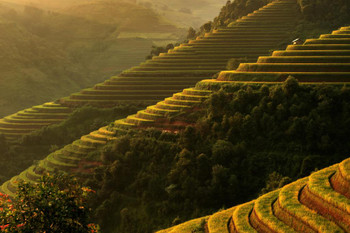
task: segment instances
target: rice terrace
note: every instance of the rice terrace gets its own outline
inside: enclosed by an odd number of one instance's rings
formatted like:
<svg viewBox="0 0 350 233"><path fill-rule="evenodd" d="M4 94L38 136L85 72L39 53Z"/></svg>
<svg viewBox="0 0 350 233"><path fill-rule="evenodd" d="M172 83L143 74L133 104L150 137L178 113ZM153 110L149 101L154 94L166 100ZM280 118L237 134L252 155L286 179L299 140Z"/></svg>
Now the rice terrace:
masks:
<svg viewBox="0 0 350 233"><path fill-rule="evenodd" d="M4 54L0 58L1 85L0 154L0 232L108 232L132 233L151 232L164 233L305 232L350 232L350 142L347 137L350 133L350 2L343 0L234 0L225 1L199 0L165 2L156 0L97 0L87 1L9 0L0 2L0 26L3 35L0 39L0 47Z"/></svg>

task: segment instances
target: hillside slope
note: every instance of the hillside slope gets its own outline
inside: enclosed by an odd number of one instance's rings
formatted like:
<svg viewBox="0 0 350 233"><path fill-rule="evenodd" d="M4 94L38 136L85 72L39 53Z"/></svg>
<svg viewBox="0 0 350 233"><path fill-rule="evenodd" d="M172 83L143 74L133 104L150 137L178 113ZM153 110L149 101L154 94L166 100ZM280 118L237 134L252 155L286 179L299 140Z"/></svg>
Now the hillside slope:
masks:
<svg viewBox="0 0 350 233"><path fill-rule="evenodd" d="M0 115L2 116L45 101L50 101L69 94L82 88L90 86L105 79L144 60L154 42L150 37L139 38L118 38L120 28L135 25L142 25L131 17L128 25L120 25L125 15L141 14L133 10L135 6L142 10L145 17L140 17L144 26L134 28L144 34L144 28L150 27L145 32L156 32L162 34L166 44L169 39L177 41L182 31L169 23L164 23L153 11L131 4L119 8L125 13L113 15L114 20L102 20L90 10L91 6L96 7L94 12L111 10L106 15L112 16L111 11L115 11L119 7L118 3L114 3L113 7L102 1L98 5L90 3L90 9L80 5L75 7L71 14L48 11L28 6L0 3L0 16L1 28L5 36L1 37L0 48L2 52L0 64L2 77L1 96L1 108ZM90 18L82 16L88 13L94 16ZM151 20L144 20L146 16Z"/></svg>
<svg viewBox="0 0 350 233"><path fill-rule="evenodd" d="M266 232L338 232L350 232L350 196L349 192L350 182L350 158L342 162L316 172L305 178L298 180L279 189L261 196L255 200L215 213L210 216L190 221L168 229L157 232L159 233L188 233L193 232L193 229L204 232L213 233Z"/></svg>
<svg viewBox="0 0 350 233"><path fill-rule="evenodd" d="M349 126L349 89L343 86L350 83L338 76L350 73L341 69L348 67L347 58L346 40L342 39L332 46L339 49L317 51L337 54L333 63L329 56L325 56L327 66L333 65L334 69L322 74L322 81L306 82L300 79L300 86L293 77L283 82L271 82L262 80L254 82L207 80L198 83L195 88L188 88L157 104L139 112L137 116L131 116L112 125L103 127L52 153L48 157L1 185L1 191L14 196L18 181L35 182L44 171L52 171L56 169L76 173L87 178L93 173L90 183L103 190L101 198L110 195L110 199L101 205L105 214L108 202L118 203L119 198L128 203L135 193L131 194L129 189L137 189L141 196L141 202L150 195L162 195L167 202L183 200L178 206L191 208L189 202L197 207L210 203L215 206L245 198L251 195L250 190L256 193L265 175L272 169L279 169L294 177L304 176L315 168L344 157L350 147L349 143L344 136L348 134ZM157 161L165 172L161 187L157 186L157 180L143 180L145 174L143 160L151 159L151 170ZM271 211L266 212L264 207L277 197L278 193L274 192L264 196L256 207L258 216L265 214L274 221ZM137 144L131 144L132 136L142 129L147 129ZM112 164L103 173L100 168L94 171L95 166L101 165L101 161ZM331 34L348 36L349 27L344 27ZM335 216L333 220L344 228L349 227ZM280 224L265 227L279 227L289 232L291 228ZM306 57L318 62L322 59L318 56ZM256 221L255 228L264 228L263 223ZM143 187L153 194L141 192L137 187ZM162 167L165 160L170 165L168 170ZM203 110L200 105L207 99L207 105ZM199 200L201 192L205 197L205 202ZM129 173L139 166L141 168L131 175ZM244 210L250 212L251 202ZM307 43L298 47L311 48ZM113 194L115 187L121 194ZM205 221L201 220L196 221L202 226ZM323 62L317 67L324 70ZM317 189L319 183L315 182L313 188ZM123 206L118 206L116 212L120 211ZM131 183L122 190L127 181ZM57 108L48 104L47 108ZM157 147L165 143L165 148ZM346 61L339 64L339 59ZM204 114L205 118L197 118ZM150 111L157 112L150 115ZM152 192L154 186L158 187ZM223 215L228 216L229 211Z"/></svg>
<svg viewBox="0 0 350 233"><path fill-rule="evenodd" d="M68 97L62 98L56 102L56 110L43 106L25 110L3 119L0 131L8 138L18 138L48 124L52 119L56 119L51 113L59 114L61 109L66 112L66 108L78 107L88 104L100 107L110 107L122 103L131 103L142 102L153 103L189 86L194 85L197 81L210 77L219 71L225 69L227 62L230 58L245 58L250 61L254 61L259 55L268 55L270 50L289 39L288 30L294 26L298 19L298 7L295 1L275 1L249 15L230 27L219 29L181 45L169 51L128 70L124 71L119 75L112 77L104 82L96 85L92 88L85 89ZM37 118L36 113L47 114L45 118ZM151 117L158 115L154 112L150 112ZM275 14L279 12L276 17L268 18ZM273 25L270 20L275 21ZM22 120L12 120L18 118ZM35 125L30 123L35 121Z"/></svg>

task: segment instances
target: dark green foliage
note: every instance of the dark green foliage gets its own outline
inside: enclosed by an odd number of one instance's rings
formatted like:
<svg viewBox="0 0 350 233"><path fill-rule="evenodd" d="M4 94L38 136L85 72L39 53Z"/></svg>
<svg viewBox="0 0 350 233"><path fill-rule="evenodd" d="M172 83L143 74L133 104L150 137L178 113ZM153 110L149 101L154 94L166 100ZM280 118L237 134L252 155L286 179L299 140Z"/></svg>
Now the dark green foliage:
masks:
<svg viewBox="0 0 350 233"><path fill-rule="evenodd" d="M243 16L246 16L247 14L259 9L261 7L272 1L270 0L236 0L234 1L227 1L226 5L222 8L218 16L214 19L213 24L213 28L217 28L219 27L226 26L230 23L237 19L238 19Z"/></svg>
<svg viewBox="0 0 350 233"><path fill-rule="evenodd" d="M191 26L188 30L187 37L186 37L188 40L193 39L195 39L197 34L196 33L196 32Z"/></svg>
<svg viewBox="0 0 350 233"><path fill-rule="evenodd" d="M350 2L347 0L297 0L301 8L301 11L306 19L312 21L318 21L330 23L337 25L341 24L348 23L350 19Z"/></svg>
<svg viewBox="0 0 350 233"><path fill-rule="evenodd" d="M0 199L0 206L2 211L0 213L0 222L1 232L21 233L32 232L50 232L54 233L65 232L74 232L78 233L97 232L96 228L93 224L89 224L88 217L90 210L87 205L87 202L90 197L92 190L81 186L78 181L74 177L62 174L44 175L37 184L20 183L18 187L17 196L11 201L1 194Z"/></svg>
<svg viewBox="0 0 350 233"><path fill-rule="evenodd" d="M146 59L152 59L153 56L157 56L161 53L167 53L169 49L173 49L174 47L178 45L178 44L169 44L164 47L160 46L152 46L152 51L151 49L150 55L147 56Z"/></svg>
<svg viewBox="0 0 350 233"><path fill-rule="evenodd" d="M109 145L104 167L99 169L93 180L89 180L88 184L99 190L96 202L96 218L106 232L151 232L166 226L170 226L174 219L186 220L211 213L223 207L227 207L247 201L261 194L283 186L292 180L309 175L313 171L340 161L347 157L350 146L347 136L350 132L350 89L345 86L309 85L300 85L295 78L290 77L281 85L259 85L229 84L224 86L207 100L204 108L195 115L197 123L177 135L156 131L151 129L126 136Z"/></svg>
<svg viewBox="0 0 350 233"><path fill-rule="evenodd" d="M268 177L266 182L266 186L262 189L260 194L262 195L282 187L289 183L290 183L291 179L288 177L284 177L280 174L276 172L272 172Z"/></svg>
<svg viewBox="0 0 350 233"><path fill-rule="evenodd" d="M226 68L228 70L236 70L238 67L240 63L247 63L248 61L249 60L245 57L246 58L233 58L228 60Z"/></svg>

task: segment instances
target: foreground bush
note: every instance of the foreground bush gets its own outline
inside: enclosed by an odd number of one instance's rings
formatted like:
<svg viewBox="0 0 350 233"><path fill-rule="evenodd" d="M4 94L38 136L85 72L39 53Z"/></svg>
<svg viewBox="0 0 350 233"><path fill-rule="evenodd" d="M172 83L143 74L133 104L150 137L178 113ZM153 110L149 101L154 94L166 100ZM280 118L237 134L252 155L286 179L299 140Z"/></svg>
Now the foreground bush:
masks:
<svg viewBox="0 0 350 233"><path fill-rule="evenodd" d="M18 186L17 197L12 200L4 194L0 194L0 232L80 232L98 232L97 227L93 224L88 224L88 218L89 210L86 205L88 198L93 191L85 187L80 186L75 178L66 175L61 174L57 175L44 175L38 183L34 184L25 183L21 182Z"/></svg>

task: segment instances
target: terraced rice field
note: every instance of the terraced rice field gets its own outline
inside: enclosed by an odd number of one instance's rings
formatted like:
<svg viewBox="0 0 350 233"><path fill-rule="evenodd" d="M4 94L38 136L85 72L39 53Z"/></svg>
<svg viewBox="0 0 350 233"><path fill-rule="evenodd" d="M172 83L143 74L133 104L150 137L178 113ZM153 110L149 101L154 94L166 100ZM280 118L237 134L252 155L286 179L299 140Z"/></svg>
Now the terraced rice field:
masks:
<svg viewBox="0 0 350 233"><path fill-rule="evenodd" d="M242 63L235 71L222 71L217 80L226 81L239 81L272 82L277 82L284 81L290 75L296 78L301 82L349 82L350 78L350 27L343 27L338 30L334 31L330 34L321 35L318 39L307 39L303 45L290 45L283 51L276 51L270 56L260 56L256 63Z"/></svg>
<svg viewBox="0 0 350 233"><path fill-rule="evenodd" d="M124 119L115 121L114 124L100 129L82 137L78 140L67 146L51 154L37 165L28 169L4 184L1 188L4 192L10 195L14 195L16 181L20 179L34 182L41 173L45 170L51 171L56 169L71 172L78 172L84 174L90 174L89 165L93 166L97 164L89 164L85 159L88 153L95 150L104 145L111 140L117 140L119 133L123 133L127 130L133 128L141 128L154 127L162 130L175 132L185 127L187 122L182 122L177 120L179 115L185 115L209 97L213 91L220 89L220 86L229 83L233 83L238 81L223 81L210 79L199 82L195 88L187 88L180 92L140 111ZM255 216L255 225L248 225L252 220L245 217L241 217L234 223L230 220L229 227L236 230L243 229L259 228L264 229L272 228L277 229L283 229L274 216L286 222L292 222L298 226L294 229L312 229L304 222L313 219L318 222L325 220L310 213L301 215L299 213L306 213L307 209L296 202L291 202L289 206L279 202L262 215L256 210L252 212L252 203L236 207L240 217L245 212L254 213L248 216ZM33 109L20 113L25 115L32 114L43 116L50 115L52 119L59 119L69 113L70 108L55 104L49 103L42 106L38 106ZM350 195L350 184L346 179L350 179L346 172L341 172L342 176L336 174L333 180L335 181L332 187L348 198ZM264 208L264 206L277 196L283 198L283 188L279 193L266 197L267 199L254 201L254 206ZM336 76L328 84L337 85L342 85L346 84ZM304 195L306 200L312 196L312 187L311 182ZM209 228L218 224L222 227L225 225L217 218L214 220L210 221ZM275 81L264 82L258 81L250 81L249 83L258 85L262 83L273 84L281 84L281 82ZM340 220L342 230L348 227L348 218ZM284 213L290 209L291 204L301 212L291 212ZM341 216L346 209L340 206L341 212L334 212L334 216ZM302 82L302 84L310 84L315 85L322 84L322 82ZM343 165L341 171L345 171L350 165ZM227 211L216 216L227 216ZM12 124L16 124L16 120L21 117L15 117ZM332 51L336 57L343 57L336 54L336 51ZM45 108L45 112L36 112ZM270 57L266 59L274 59L274 55ZM300 219L297 224L295 218ZM340 31L347 29L341 27ZM264 221L270 222L264 225ZM323 208L330 208L328 205ZM319 224L319 227L326 227Z"/></svg>
<svg viewBox="0 0 350 233"><path fill-rule="evenodd" d="M180 45L171 50L126 71L92 87L70 95L55 102L46 104L21 111L0 120L0 132L9 140L13 140L49 124L54 124L63 121L72 110L86 104L101 107L112 107L125 102L134 103L139 102L154 103L195 84L202 79L209 78L218 72L225 69L227 62L230 58L240 58L245 57L251 62L256 61L257 57L263 55L268 55L270 50L288 37L288 32L293 28L297 21L300 13L296 0L276 0L225 28L216 30L196 39ZM191 104L197 102L196 98L186 101L185 102L180 94L175 100L167 100L162 104L152 107L148 110L128 118L127 123L141 123L140 116L145 116L148 120L152 120L158 115L151 115L165 112L161 106L167 106L164 108L183 108L176 106L182 103ZM145 119L141 122L148 123Z"/></svg>
<svg viewBox="0 0 350 233"><path fill-rule="evenodd" d="M205 217L206 223L201 229L207 233L222 232L220 233L276 232L284 233L289 232L321 232L325 233L346 232L350 232L350 199L343 194L349 194L350 176L350 158L340 163L314 173L308 177L298 180L279 189L264 195L251 202L240 205ZM190 233L189 226L194 223L190 221L181 224L177 233ZM160 233L171 232L170 229L176 229L177 225L175 227L157 232Z"/></svg>

